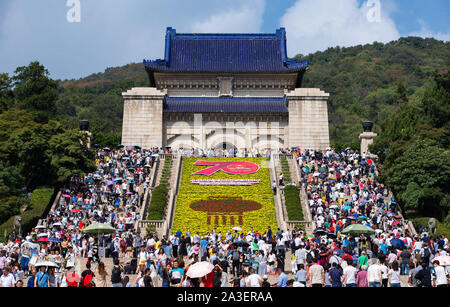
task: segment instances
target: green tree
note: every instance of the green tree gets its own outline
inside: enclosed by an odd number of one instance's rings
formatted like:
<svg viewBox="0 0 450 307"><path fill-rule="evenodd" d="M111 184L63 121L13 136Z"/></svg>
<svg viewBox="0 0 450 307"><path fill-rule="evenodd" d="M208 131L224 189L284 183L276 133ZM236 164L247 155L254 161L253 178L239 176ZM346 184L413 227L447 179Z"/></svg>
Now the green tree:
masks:
<svg viewBox="0 0 450 307"><path fill-rule="evenodd" d="M58 83L50 78L48 70L38 62L33 62L28 66L18 67L12 79L14 82L14 90L13 90L17 106L28 111L33 114L35 121L42 123L48 122L49 118L53 117L56 112L56 102L58 98Z"/></svg>
<svg viewBox="0 0 450 307"><path fill-rule="evenodd" d="M73 177L82 177L86 173L94 172L96 168L95 162L93 160L95 156L93 151L87 148L88 139L85 133L75 130L68 130L64 132L53 136L49 141L49 146L47 154L50 158L50 164L54 173L57 184L63 184Z"/></svg>
<svg viewBox="0 0 450 307"><path fill-rule="evenodd" d="M447 215L448 207L441 207L441 202L448 191L448 186L450 186L450 152L441 148L434 143L427 140L417 140L409 146L403 154L397 158L391 167L386 169L385 173L382 175L382 179L393 191L397 195L399 195L404 204L406 204L409 210L414 208L424 213L433 214L441 219Z"/></svg>
<svg viewBox="0 0 450 307"><path fill-rule="evenodd" d="M422 100L422 106L424 113L423 112L425 122L435 128L443 128L450 129L450 77L447 69L439 73L434 71L433 78L435 82L435 86L431 88L427 89Z"/></svg>
<svg viewBox="0 0 450 307"><path fill-rule="evenodd" d="M4 74L0 74L0 113L7 110L12 106L13 102L12 81L7 73L2 73Z"/></svg>

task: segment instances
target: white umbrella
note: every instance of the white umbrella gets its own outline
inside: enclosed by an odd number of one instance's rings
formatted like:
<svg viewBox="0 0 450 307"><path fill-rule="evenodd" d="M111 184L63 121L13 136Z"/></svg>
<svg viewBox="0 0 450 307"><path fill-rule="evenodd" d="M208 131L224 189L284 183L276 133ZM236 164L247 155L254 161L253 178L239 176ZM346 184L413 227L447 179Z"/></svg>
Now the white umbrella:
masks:
<svg viewBox="0 0 450 307"><path fill-rule="evenodd" d="M213 271L214 267L214 265L213 265L209 262L203 261L205 262L198 262L190 266L186 274L186 276L187 276L191 278L200 278L205 276Z"/></svg>
<svg viewBox="0 0 450 307"><path fill-rule="evenodd" d="M46 229L47 227L43 225L39 225L34 228L36 229Z"/></svg>
<svg viewBox="0 0 450 307"><path fill-rule="evenodd" d="M42 260L44 261L40 261L34 265L36 266L34 267L43 267L41 266L50 267L57 267L59 266L55 263L50 261Z"/></svg>
<svg viewBox="0 0 450 307"><path fill-rule="evenodd" d="M241 231L242 231L242 228L237 226L232 228L234 229L232 230Z"/></svg>
<svg viewBox="0 0 450 307"><path fill-rule="evenodd" d="M63 226L63 224L59 222L52 224L52 227L57 226Z"/></svg>
<svg viewBox="0 0 450 307"><path fill-rule="evenodd" d="M49 235L46 233L41 233L36 236L38 237L46 237Z"/></svg>
<svg viewBox="0 0 450 307"><path fill-rule="evenodd" d="M438 260L440 265L443 266L450 266L450 256L438 256L434 258L433 261Z"/></svg>

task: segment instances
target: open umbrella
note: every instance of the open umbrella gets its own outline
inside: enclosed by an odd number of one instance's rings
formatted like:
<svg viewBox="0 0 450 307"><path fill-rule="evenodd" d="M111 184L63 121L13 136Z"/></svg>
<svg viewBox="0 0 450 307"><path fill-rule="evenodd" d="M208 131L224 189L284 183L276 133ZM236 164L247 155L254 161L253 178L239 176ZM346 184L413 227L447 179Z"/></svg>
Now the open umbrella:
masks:
<svg viewBox="0 0 450 307"><path fill-rule="evenodd" d="M42 260L35 264L35 267L44 267L42 266L49 267L55 267L55 268L59 266L55 263L50 261Z"/></svg>
<svg viewBox="0 0 450 307"><path fill-rule="evenodd" d="M326 235L327 233L326 229L324 228L317 228L314 230L314 234L319 235Z"/></svg>
<svg viewBox="0 0 450 307"><path fill-rule="evenodd" d="M444 266L450 266L450 256L438 256L434 258L433 261L437 260L438 262L439 260L439 265Z"/></svg>
<svg viewBox="0 0 450 307"><path fill-rule="evenodd" d="M366 220L369 218L365 216L360 216L359 215L358 220Z"/></svg>
<svg viewBox="0 0 450 307"><path fill-rule="evenodd" d="M38 237L46 237L49 235L46 233L41 233L36 236Z"/></svg>
<svg viewBox="0 0 450 307"><path fill-rule="evenodd" d="M396 215L394 214L396 213L390 212L386 215L389 217L392 217Z"/></svg>
<svg viewBox="0 0 450 307"><path fill-rule="evenodd" d="M400 224L400 220L395 220L392 224L392 226L396 226L396 225Z"/></svg>
<svg viewBox="0 0 450 307"><path fill-rule="evenodd" d="M242 231L242 228L237 226L236 226L231 229L238 231Z"/></svg>
<svg viewBox="0 0 450 307"><path fill-rule="evenodd" d="M346 211L352 209L352 207L350 206L346 206L341 210Z"/></svg>
<svg viewBox="0 0 450 307"><path fill-rule="evenodd" d="M336 234L332 232L328 232L327 235L328 238L330 238L334 239L338 236Z"/></svg>
<svg viewBox="0 0 450 307"><path fill-rule="evenodd" d="M97 223L87 226L83 231L84 233L89 234L108 234L115 233L116 231L116 229L109 225L101 223Z"/></svg>
<svg viewBox="0 0 450 307"><path fill-rule="evenodd" d="M394 216L394 219L402 219L402 217L400 216Z"/></svg>
<svg viewBox="0 0 450 307"><path fill-rule="evenodd" d="M46 229L47 227L43 225L39 225L34 228L36 229Z"/></svg>
<svg viewBox="0 0 450 307"><path fill-rule="evenodd" d="M328 176L324 173L323 173L318 176L320 179L324 179Z"/></svg>
<svg viewBox="0 0 450 307"><path fill-rule="evenodd" d="M317 170L321 173L326 173L327 172L326 168L322 167L321 167Z"/></svg>
<svg viewBox="0 0 450 307"><path fill-rule="evenodd" d="M214 268L214 265L209 262L203 261L205 262L197 262L190 266L186 274L186 276L190 277L191 278L200 278L205 276L212 272Z"/></svg>
<svg viewBox="0 0 450 307"><path fill-rule="evenodd" d="M38 242L47 242L48 240L48 238L46 237L42 237L38 239Z"/></svg>
<svg viewBox="0 0 450 307"><path fill-rule="evenodd" d="M57 238L52 238L54 237L48 239L49 242L61 243L61 240Z"/></svg>
<svg viewBox="0 0 450 307"><path fill-rule="evenodd" d="M73 213L77 213L82 212L78 209L74 209L70 211Z"/></svg>
<svg viewBox="0 0 450 307"><path fill-rule="evenodd" d="M395 238L390 241L390 242L393 247L398 248L403 248L404 244L405 243L401 240L397 238Z"/></svg>
<svg viewBox="0 0 450 307"><path fill-rule="evenodd" d="M233 242L233 245L236 247L248 247L249 245L249 243L245 241L236 241L238 242Z"/></svg>
<svg viewBox="0 0 450 307"><path fill-rule="evenodd" d="M108 185L106 186L110 186L114 184L114 182L110 180L109 181L108 180L106 184Z"/></svg>
<svg viewBox="0 0 450 307"><path fill-rule="evenodd" d="M59 222L55 223L54 224L53 222L52 227L58 226L59 227L63 226L63 224Z"/></svg>
<svg viewBox="0 0 450 307"><path fill-rule="evenodd" d="M67 194L64 194L63 197L66 198L71 198L71 196Z"/></svg>
<svg viewBox="0 0 450 307"><path fill-rule="evenodd" d="M347 227L343 230L342 229L342 234L355 235L360 235L364 234L371 235L375 233L375 231L370 227L364 225L358 224L354 224Z"/></svg>

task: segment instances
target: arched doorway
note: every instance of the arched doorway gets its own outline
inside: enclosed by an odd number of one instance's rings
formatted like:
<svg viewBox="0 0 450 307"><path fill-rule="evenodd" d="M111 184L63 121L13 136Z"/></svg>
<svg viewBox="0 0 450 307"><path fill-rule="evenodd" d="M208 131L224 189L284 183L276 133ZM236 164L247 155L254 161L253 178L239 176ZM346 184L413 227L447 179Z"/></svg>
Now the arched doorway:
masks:
<svg viewBox="0 0 450 307"><path fill-rule="evenodd" d="M227 151L236 149L236 145L235 147L234 145L227 142L224 142L217 144L215 148L213 149L221 151L222 150L227 150Z"/></svg>

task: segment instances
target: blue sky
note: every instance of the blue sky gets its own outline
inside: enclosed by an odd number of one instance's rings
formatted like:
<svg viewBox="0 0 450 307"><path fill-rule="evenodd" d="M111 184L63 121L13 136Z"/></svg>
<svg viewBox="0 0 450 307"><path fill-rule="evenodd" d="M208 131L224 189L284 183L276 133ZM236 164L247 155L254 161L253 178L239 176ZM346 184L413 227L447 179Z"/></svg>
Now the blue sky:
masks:
<svg viewBox="0 0 450 307"><path fill-rule="evenodd" d="M386 42L410 35L435 38L446 41L450 40L450 1L445 0L240 0L78 0L81 5L81 22L70 23L65 16L70 8L66 6L67 0L0 0L0 72L12 73L16 67L26 65L31 61L38 60L47 67L53 78L60 79L80 78L90 74L104 71L108 67L113 67L135 62L163 57L165 27L172 26L179 32L241 32L273 32L281 26L286 27L288 35L288 51L290 57L299 53L306 54L336 46L349 46L377 41ZM379 19L370 21L367 16L375 11Z"/></svg>

